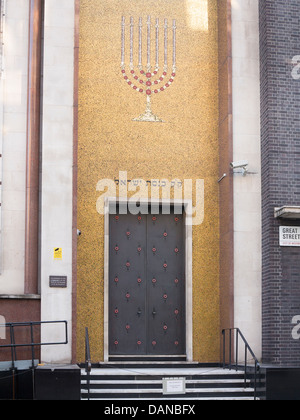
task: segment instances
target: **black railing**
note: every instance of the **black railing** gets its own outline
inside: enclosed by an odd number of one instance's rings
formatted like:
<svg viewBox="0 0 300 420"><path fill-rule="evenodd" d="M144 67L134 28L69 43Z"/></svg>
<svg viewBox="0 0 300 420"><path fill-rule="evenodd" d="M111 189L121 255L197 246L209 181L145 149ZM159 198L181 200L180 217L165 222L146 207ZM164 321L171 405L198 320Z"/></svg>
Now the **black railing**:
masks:
<svg viewBox="0 0 300 420"><path fill-rule="evenodd" d="M11 356L12 368L15 369L15 363L18 359L17 358L17 348L22 348L27 347L31 348L31 352L32 368L34 368L35 362L35 348L37 347L57 345L64 345L68 344L68 334L67 321L32 321L28 322L24 322L6 323L5 326L8 330L11 338L7 340L10 344L0 345L0 350L6 348L11 348ZM65 328L64 327L65 336L63 341L57 342L45 342L35 341L34 332L34 327L44 325L46 324L50 324L54 325L59 324L64 324ZM23 343L16 343L15 334L15 328L30 328L30 341Z"/></svg>
<svg viewBox="0 0 300 420"><path fill-rule="evenodd" d="M90 350L89 336L88 329L86 326L85 331L85 368L87 375L87 386L88 396L88 400L90 400L90 375L92 367Z"/></svg>
<svg viewBox="0 0 300 420"><path fill-rule="evenodd" d="M33 394L33 398L35 393L34 384L34 377L36 354L36 348L40 348L43 346L47 346L64 345L68 344L68 325L67 321L30 321L28 322L22 322L6 323L4 326L9 333L9 338L6 339L7 344L0 345L0 349L11 349L11 369L13 381L13 399L15 399L15 377L17 369L16 365L18 361L17 353L17 349L24 348L31 348L31 361L32 363L31 368L32 372ZM40 327L45 324L52 325L60 324L64 324L64 340L57 342L41 342L40 337ZM15 333L17 328L21 328L23 331L22 338L21 342L17 342ZM39 327L38 337L35 340L34 327ZM23 337L26 336L25 328L29 328L28 341Z"/></svg>
<svg viewBox="0 0 300 420"><path fill-rule="evenodd" d="M223 342L223 368L234 369L237 371L240 370L244 371L244 384L246 389L247 378L248 374L253 373L254 398L256 401L257 397L258 381L260 378L260 365L258 360L250 346L242 333L239 328L231 328L222 330ZM241 340L244 347L243 356L241 361L239 361L240 342ZM250 364L248 358L248 354L251 356Z"/></svg>

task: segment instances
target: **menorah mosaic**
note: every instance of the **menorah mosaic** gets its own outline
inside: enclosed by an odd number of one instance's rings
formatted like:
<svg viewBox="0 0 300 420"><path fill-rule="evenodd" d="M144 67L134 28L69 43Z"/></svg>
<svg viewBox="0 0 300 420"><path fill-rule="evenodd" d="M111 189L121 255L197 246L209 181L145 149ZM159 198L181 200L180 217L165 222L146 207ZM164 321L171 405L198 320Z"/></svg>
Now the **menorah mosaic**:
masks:
<svg viewBox="0 0 300 420"><path fill-rule="evenodd" d="M173 20L172 28L173 38L173 51L171 71L170 70L168 53L169 31L169 26L168 19L164 19L163 29L164 35L164 42L163 67L161 67L162 53L160 58L160 35L161 29L160 20L156 18L154 27L153 27L150 15L147 19L147 31L146 42L143 38L143 20L140 16L138 23L138 42L135 42L135 22L133 17L130 17L129 33L130 59L129 66L126 70L125 57L126 33L126 23L124 15L122 18L121 31L121 69L124 80L135 92L146 95L146 111L133 121L150 122L163 122L163 120L153 113L151 107L151 100L152 96L163 92L169 88L173 83L176 75L176 20ZM151 61L151 31L155 29L155 63ZM134 64L134 48L136 44L138 48L138 63ZM147 62L145 66L143 63L143 47L147 47Z"/></svg>

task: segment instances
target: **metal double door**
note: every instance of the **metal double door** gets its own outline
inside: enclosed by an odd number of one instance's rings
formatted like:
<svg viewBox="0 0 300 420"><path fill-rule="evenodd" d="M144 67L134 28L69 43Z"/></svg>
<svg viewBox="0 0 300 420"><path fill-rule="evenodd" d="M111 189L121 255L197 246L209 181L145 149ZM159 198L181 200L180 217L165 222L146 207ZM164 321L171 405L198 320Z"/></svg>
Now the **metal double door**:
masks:
<svg viewBox="0 0 300 420"><path fill-rule="evenodd" d="M186 333L185 322L186 318L185 301L185 251L183 215L178 215L171 211L171 214L146 215L142 214L110 215L109 258L109 352L111 356L117 355L148 356L168 356L185 355L186 349Z"/></svg>

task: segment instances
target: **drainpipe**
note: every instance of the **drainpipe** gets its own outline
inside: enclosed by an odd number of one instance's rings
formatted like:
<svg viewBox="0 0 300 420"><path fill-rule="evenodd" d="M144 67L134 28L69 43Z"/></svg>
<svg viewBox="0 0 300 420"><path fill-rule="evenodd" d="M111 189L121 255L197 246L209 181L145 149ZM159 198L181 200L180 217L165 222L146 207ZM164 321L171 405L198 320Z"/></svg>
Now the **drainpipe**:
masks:
<svg viewBox="0 0 300 420"><path fill-rule="evenodd" d="M28 95L27 118L27 143L26 166L26 192L25 237L25 279L24 294L38 294L39 288L38 281L39 283L39 170L40 148L40 138L41 90L41 73L42 51L42 24L43 0L29 0L29 46L28 69Z"/></svg>

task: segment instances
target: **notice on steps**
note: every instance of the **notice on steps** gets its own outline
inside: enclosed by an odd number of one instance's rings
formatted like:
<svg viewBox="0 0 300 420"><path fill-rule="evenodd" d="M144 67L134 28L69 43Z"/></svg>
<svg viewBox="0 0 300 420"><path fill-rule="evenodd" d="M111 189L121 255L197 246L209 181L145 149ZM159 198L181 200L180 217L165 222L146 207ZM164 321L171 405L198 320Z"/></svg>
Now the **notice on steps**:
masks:
<svg viewBox="0 0 300 420"><path fill-rule="evenodd" d="M163 394L165 395L184 394L186 393L186 389L185 378L163 378Z"/></svg>

